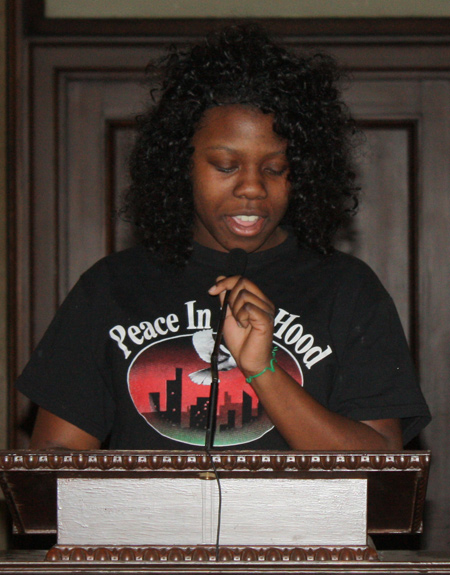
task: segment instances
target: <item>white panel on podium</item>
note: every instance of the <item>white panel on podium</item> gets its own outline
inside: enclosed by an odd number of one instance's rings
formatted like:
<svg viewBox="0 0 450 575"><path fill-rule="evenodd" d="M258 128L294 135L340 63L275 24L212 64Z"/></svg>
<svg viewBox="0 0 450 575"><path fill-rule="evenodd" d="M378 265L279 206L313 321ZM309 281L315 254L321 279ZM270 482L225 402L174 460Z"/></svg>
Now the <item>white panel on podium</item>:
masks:
<svg viewBox="0 0 450 575"><path fill-rule="evenodd" d="M212 545L216 542L218 511L218 486L215 480L203 480L198 477L168 478L58 478L58 545ZM221 545L308 545L312 546L331 545L366 545L367 511L367 480L363 478L310 479L268 478L221 478L222 508L220 539Z"/></svg>

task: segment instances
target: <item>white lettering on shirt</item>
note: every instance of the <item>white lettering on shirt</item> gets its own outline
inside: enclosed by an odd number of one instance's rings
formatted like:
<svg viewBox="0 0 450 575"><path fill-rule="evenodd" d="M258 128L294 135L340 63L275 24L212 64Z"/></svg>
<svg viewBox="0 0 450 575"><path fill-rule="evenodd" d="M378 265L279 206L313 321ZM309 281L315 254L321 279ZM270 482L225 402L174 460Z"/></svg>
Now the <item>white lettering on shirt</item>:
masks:
<svg viewBox="0 0 450 575"><path fill-rule="evenodd" d="M303 362L308 369L332 353L332 350L329 345L324 349L319 346L314 346L314 336L310 334L304 334L304 326L300 323L293 324L294 320L301 316L292 314L282 309L280 309L274 321L274 327L278 326L278 330L274 334L274 338L279 338L287 345L294 345L294 350L299 355L303 355Z"/></svg>
<svg viewBox="0 0 450 575"><path fill-rule="evenodd" d="M211 311L208 309L204 309L196 310L195 307L196 299L185 303L187 310L188 324L187 329L192 330L211 329Z"/></svg>
<svg viewBox="0 0 450 575"><path fill-rule="evenodd" d="M127 330L122 325L117 325L110 330L109 334L112 339L117 342L118 346L124 354L127 359L131 353L128 347L124 343L127 337L133 343L137 345L142 345L145 340L150 340L158 337L158 335L166 335L170 332L175 333L179 330L179 318L174 314L169 314L166 318L160 317L154 320L153 324L148 321L141 322L139 326L133 325L129 326Z"/></svg>
<svg viewBox="0 0 450 575"><path fill-rule="evenodd" d="M303 356L302 361L308 370L333 352L329 344L325 349L315 344L314 335L305 332L303 324L298 321L299 315L291 314L283 309L279 309L274 321L274 339L280 339L286 346L291 346L298 356ZM121 325L117 325L110 329L109 335L117 344L119 348L123 353L126 360L132 352L129 348L130 343L139 346L150 340L156 339L169 333L177 333L180 329L180 321L177 315L172 313L165 317L158 317L153 322L143 321L136 325L131 325L127 328ZM211 311L207 309L195 309L196 299L185 303L187 315L187 330L196 330L211 329Z"/></svg>

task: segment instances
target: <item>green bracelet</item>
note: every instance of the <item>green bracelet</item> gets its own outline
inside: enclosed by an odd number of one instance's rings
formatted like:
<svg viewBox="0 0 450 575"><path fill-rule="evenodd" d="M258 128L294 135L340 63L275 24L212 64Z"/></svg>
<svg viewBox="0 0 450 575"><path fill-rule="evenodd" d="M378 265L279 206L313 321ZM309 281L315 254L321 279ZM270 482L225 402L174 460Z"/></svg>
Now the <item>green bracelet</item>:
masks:
<svg viewBox="0 0 450 575"><path fill-rule="evenodd" d="M247 383L251 383L252 380L260 376L266 372L267 371L269 371L274 372L275 370L274 363L277 363L276 356L275 358L278 348L275 346L272 351L272 358L270 361L270 365L266 367L259 373L255 375L247 377L246 380Z"/></svg>

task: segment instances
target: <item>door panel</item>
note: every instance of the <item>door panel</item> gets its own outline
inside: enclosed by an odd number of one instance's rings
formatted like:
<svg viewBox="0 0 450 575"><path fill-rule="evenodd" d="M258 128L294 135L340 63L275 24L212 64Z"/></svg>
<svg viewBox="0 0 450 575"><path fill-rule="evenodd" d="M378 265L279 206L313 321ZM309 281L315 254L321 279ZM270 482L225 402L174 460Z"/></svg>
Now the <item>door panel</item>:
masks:
<svg viewBox="0 0 450 575"><path fill-rule="evenodd" d="M116 210L120 208L122 196L127 184L126 175L126 165L133 139L132 135L134 118L141 109L146 91L139 82L139 77L117 78L112 73L107 80L73 78L68 82L67 107L64 113L68 120L60 137L64 147L60 156L64 166L61 173L66 175L65 186L60 186L57 192L67 198L66 209L60 212L60 223L58 227L58 240L65 248L60 254L59 275L59 300L63 299L82 273L96 261L114 249L123 249L130 240L126 238L130 233L129 228L118 217L114 217Z"/></svg>
<svg viewBox="0 0 450 575"><path fill-rule="evenodd" d="M407 123L390 123L376 120L369 122L365 121L359 122L365 136L358 157L361 191L361 202L358 215L352 222L350 239L346 241L337 241L337 247L367 262L377 274L395 301L405 332L410 340L414 339L413 331L414 327L412 303L414 295L410 293L411 268L414 260L411 241L415 224L411 217L414 190L409 180L413 159L410 154L411 125Z"/></svg>

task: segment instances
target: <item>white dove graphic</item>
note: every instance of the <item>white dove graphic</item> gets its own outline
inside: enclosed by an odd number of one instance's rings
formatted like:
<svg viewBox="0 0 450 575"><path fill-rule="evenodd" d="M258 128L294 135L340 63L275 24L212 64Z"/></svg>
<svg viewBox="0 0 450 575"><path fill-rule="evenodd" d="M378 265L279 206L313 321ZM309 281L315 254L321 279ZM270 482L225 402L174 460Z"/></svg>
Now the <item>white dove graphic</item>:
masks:
<svg viewBox="0 0 450 575"><path fill-rule="evenodd" d="M200 358L204 361L210 364L215 341L214 341L212 328L207 330L202 330L195 333L192 338L194 347ZM224 345L220 345L220 350L218 360L218 371L228 371L238 366L233 357L229 351ZM199 385L211 385L212 377L210 365L209 367L199 370L189 374L189 378L195 383Z"/></svg>

